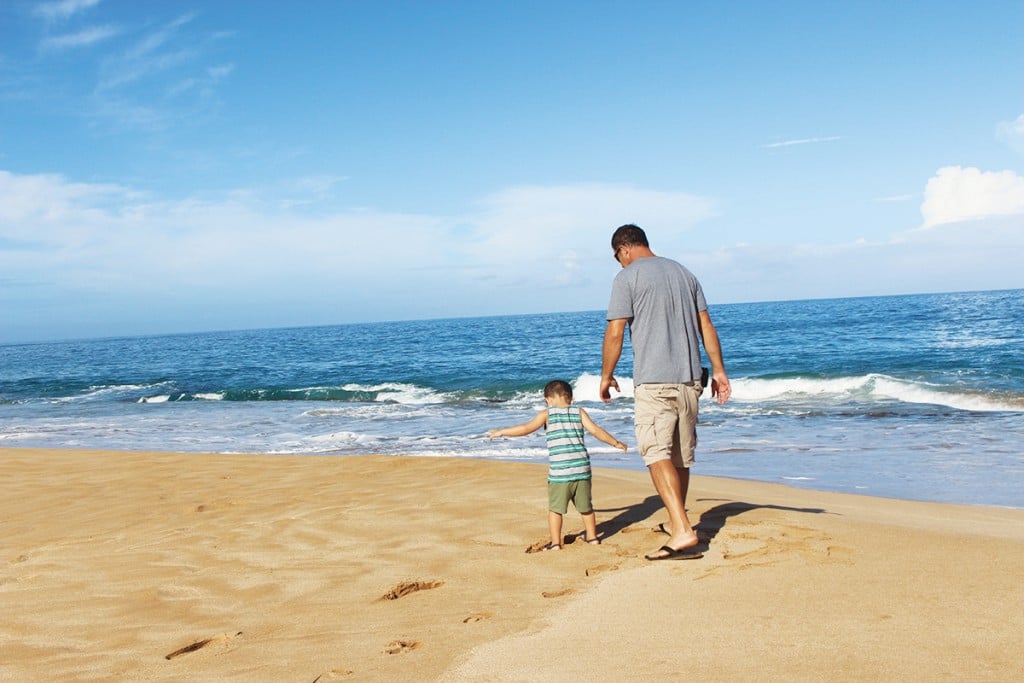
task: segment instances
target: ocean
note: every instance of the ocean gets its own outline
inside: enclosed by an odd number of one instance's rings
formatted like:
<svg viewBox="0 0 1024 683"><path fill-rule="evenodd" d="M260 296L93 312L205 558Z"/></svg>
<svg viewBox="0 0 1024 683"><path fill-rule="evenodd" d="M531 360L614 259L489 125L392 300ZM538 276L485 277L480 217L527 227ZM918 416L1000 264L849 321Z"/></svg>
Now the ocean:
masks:
<svg viewBox="0 0 1024 683"><path fill-rule="evenodd" d="M335 456L377 454L459 457L545 462L544 434L490 441L487 429L524 422L544 406L541 391L547 380L561 378L572 383L578 401L599 424L630 446L624 455L590 437L588 444L595 466L642 470L632 426L632 356L627 344L617 375L623 392L606 405L597 398L604 311L378 323L0 345L0 446ZM769 481L797 487L906 499L1024 508L1024 290L713 305L709 308L721 337L733 398L722 407L706 393L701 402L696 474Z"/></svg>

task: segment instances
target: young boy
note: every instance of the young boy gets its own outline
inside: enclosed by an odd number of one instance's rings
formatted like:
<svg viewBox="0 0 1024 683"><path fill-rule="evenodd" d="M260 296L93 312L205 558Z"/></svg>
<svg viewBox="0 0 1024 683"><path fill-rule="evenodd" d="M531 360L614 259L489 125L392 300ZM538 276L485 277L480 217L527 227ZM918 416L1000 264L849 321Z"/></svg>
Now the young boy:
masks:
<svg viewBox="0 0 1024 683"><path fill-rule="evenodd" d="M571 386L566 381L554 380L545 385L544 394L547 410L541 411L527 423L488 431L490 438L524 436L546 427L549 459L548 489L549 503L548 524L551 541L544 550L559 550L562 544L562 520L570 500L582 517L585 529L584 540L591 544L599 544L596 527L596 519L591 500L591 470L589 456L584 443L584 429L603 442L625 451L627 446L613 437L591 420L584 409L572 405L573 398Z"/></svg>

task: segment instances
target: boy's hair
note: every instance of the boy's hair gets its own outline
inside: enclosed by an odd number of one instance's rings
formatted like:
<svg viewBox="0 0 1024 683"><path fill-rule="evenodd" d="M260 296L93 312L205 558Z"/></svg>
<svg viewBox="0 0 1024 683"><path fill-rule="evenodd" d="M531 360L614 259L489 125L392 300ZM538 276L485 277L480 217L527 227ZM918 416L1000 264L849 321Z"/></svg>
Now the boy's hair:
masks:
<svg viewBox="0 0 1024 683"><path fill-rule="evenodd" d="M620 247L625 246L637 246L650 247L645 232L639 227L633 224L627 224L621 226L615 230L611 239L611 248L617 252Z"/></svg>
<svg viewBox="0 0 1024 683"><path fill-rule="evenodd" d="M562 380L552 380L544 388L544 398L561 397L571 402L573 397L573 393L571 385Z"/></svg>

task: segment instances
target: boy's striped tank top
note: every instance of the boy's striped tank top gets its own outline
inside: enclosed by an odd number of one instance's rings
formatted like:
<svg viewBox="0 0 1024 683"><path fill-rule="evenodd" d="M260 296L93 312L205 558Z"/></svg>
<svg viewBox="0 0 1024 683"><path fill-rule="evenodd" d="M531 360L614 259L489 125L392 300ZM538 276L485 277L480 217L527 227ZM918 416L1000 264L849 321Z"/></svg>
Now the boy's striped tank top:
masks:
<svg viewBox="0 0 1024 683"><path fill-rule="evenodd" d="M584 429L579 408L572 406L566 408L548 407L547 441L549 460L549 470L548 481L554 483L588 480L592 477L589 457L584 442Z"/></svg>

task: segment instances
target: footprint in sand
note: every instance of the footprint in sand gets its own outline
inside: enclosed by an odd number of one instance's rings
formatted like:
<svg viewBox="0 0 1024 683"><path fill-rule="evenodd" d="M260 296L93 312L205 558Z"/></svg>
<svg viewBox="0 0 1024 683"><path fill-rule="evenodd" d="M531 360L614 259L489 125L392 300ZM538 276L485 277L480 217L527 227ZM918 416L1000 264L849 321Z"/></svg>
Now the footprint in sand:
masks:
<svg viewBox="0 0 1024 683"><path fill-rule="evenodd" d="M538 541L530 545L525 551L527 554L540 552L548 550L546 549L550 541L547 539ZM563 542L563 546L571 542L571 537Z"/></svg>
<svg viewBox="0 0 1024 683"><path fill-rule="evenodd" d="M715 541L722 549L722 559L727 561L732 568L742 570L773 566L782 562L817 562L824 555L832 562L847 563L852 561L852 550L841 546L829 545L831 538L817 530L793 526L761 523L755 531L744 531L751 525L738 525L737 529L727 534L720 535Z"/></svg>
<svg viewBox="0 0 1024 683"><path fill-rule="evenodd" d="M494 616L490 613L486 612L482 612L468 616L462 620L462 623L473 623L488 619Z"/></svg>
<svg viewBox="0 0 1024 683"><path fill-rule="evenodd" d="M854 553L853 549L842 546L827 546L826 551L827 556L832 562L852 563Z"/></svg>
<svg viewBox="0 0 1024 683"><path fill-rule="evenodd" d="M195 507L195 512L204 512L217 510L240 505L245 505L251 502L249 499L233 499L229 500L221 500L206 504L201 504Z"/></svg>
<svg viewBox="0 0 1024 683"><path fill-rule="evenodd" d="M588 577L611 571L619 570L619 565L615 564L602 564L587 569L584 574Z"/></svg>
<svg viewBox="0 0 1024 683"><path fill-rule="evenodd" d="M541 593L544 598L553 598L560 597L574 593L576 591L572 588L568 588L560 591L545 591Z"/></svg>
<svg viewBox="0 0 1024 683"><path fill-rule="evenodd" d="M172 585L165 585L157 588L157 595L160 599L167 600L172 600L191 599L196 597L201 593L198 589L190 586Z"/></svg>
<svg viewBox="0 0 1024 683"><path fill-rule="evenodd" d="M403 582L395 586L390 590L379 598L379 600L395 600L415 592L437 588L444 585L444 582L439 580L433 580L431 581L423 581Z"/></svg>
<svg viewBox="0 0 1024 683"><path fill-rule="evenodd" d="M185 654L191 653L209 646L219 644L224 644L243 634L239 631L233 635L226 633L219 634L209 638L194 642L170 653L165 655L165 659L170 660Z"/></svg>
<svg viewBox="0 0 1024 683"><path fill-rule="evenodd" d="M318 676L318 677L313 680L313 683L317 683L321 681L326 681L335 680L351 676L354 672L351 670L340 668L335 668Z"/></svg>
<svg viewBox="0 0 1024 683"><path fill-rule="evenodd" d="M422 643L416 641L396 640L389 643L385 648L384 652L387 654L397 654L422 647Z"/></svg>

